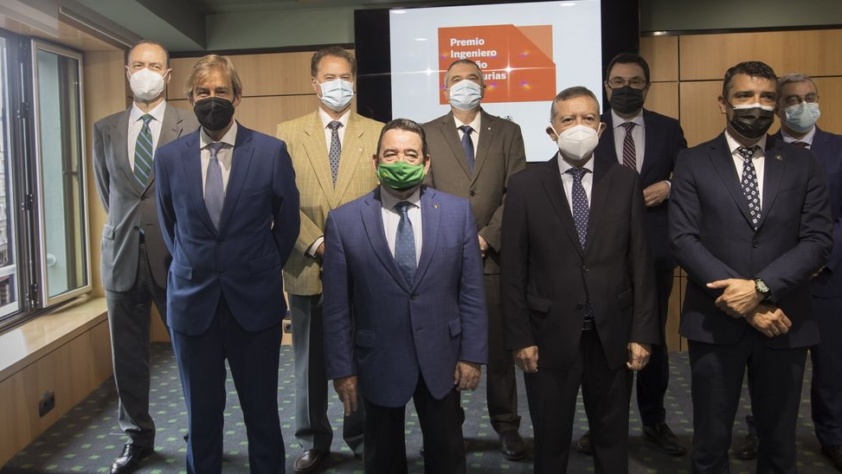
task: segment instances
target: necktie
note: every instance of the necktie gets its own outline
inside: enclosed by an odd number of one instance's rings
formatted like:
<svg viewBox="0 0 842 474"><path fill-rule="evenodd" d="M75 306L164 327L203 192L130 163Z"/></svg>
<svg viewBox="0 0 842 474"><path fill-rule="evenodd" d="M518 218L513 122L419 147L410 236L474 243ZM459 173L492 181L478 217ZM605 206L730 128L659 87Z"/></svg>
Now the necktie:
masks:
<svg viewBox="0 0 842 474"><path fill-rule="evenodd" d="M796 141L792 143L798 147L805 148L809 148L810 144L806 142L802 141Z"/></svg>
<svg viewBox="0 0 842 474"><path fill-rule="evenodd" d="M342 123L338 121L332 121L327 125L331 130L331 140L329 152L329 157L332 179L334 186L335 186L338 174L341 151L341 144L338 132L338 130L342 125Z"/></svg>
<svg viewBox="0 0 842 474"><path fill-rule="evenodd" d="M632 134L632 130L636 124L633 122L626 122L621 125L625 128L625 136L623 142L623 165L635 170L637 170L636 161L636 154L635 143Z"/></svg>
<svg viewBox="0 0 842 474"><path fill-rule="evenodd" d="M459 127L463 134L461 141L463 147L465 151L467 164L470 172L473 173L474 166L475 160L475 154L473 142L471 138L471 132L474 130L468 125L464 125Z"/></svg>
<svg viewBox="0 0 842 474"><path fill-rule="evenodd" d="M134 162L134 176L138 183L144 188L147 184L152 171L153 155L153 143L151 131L149 127L149 122L154 118L150 115L146 114L141 117L143 124L135 145Z"/></svg>
<svg viewBox="0 0 842 474"><path fill-rule="evenodd" d="M396 237L395 252L395 258L399 268L407 282L411 284L413 281L416 268L415 241L411 222L408 215L408 209L412 204L406 201L400 201L394 208L401 214Z"/></svg>
<svg viewBox="0 0 842 474"><path fill-rule="evenodd" d="M223 147L223 143L215 142L207 146L210 152L210 159L207 170L205 186L204 197L207 209L213 223L218 231L224 201L224 191L222 177L221 166L218 160L217 155L218 151Z"/></svg>
<svg viewBox="0 0 842 474"><path fill-rule="evenodd" d="M582 183L582 178L588 170L584 168L572 168L566 171L566 172L572 175L573 179L572 193L573 216L581 247L584 249L586 241L589 216L589 207L586 193Z"/></svg>
<svg viewBox="0 0 842 474"><path fill-rule="evenodd" d="M751 216L751 221L754 228L756 230L761 217L761 209L758 180L752 158L759 146L745 147L740 146L737 151L743 160L743 170L741 183Z"/></svg>

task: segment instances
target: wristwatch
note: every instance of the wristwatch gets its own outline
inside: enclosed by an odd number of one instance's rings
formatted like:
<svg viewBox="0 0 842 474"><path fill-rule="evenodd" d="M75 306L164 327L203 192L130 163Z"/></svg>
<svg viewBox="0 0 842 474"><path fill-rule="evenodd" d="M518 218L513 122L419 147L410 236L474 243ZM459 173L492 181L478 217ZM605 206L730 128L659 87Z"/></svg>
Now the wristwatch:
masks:
<svg viewBox="0 0 842 474"><path fill-rule="evenodd" d="M765 302L770 301L771 297L771 293L769 288L764 280L758 278L754 280L755 284L755 289L757 294L761 296L761 300Z"/></svg>

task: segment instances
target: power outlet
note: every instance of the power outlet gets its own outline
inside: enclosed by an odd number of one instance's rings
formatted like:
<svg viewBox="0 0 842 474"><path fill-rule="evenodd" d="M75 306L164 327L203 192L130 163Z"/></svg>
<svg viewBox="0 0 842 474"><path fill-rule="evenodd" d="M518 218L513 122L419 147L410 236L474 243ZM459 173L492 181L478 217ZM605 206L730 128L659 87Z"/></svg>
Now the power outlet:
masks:
<svg viewBox="0 0 842 474"><path fill-rule="evenodd" d="M43 394L41 399L38 403L39 416L42 417L48 413L55 408L55 393L52 391L48 391Z"/></svg>

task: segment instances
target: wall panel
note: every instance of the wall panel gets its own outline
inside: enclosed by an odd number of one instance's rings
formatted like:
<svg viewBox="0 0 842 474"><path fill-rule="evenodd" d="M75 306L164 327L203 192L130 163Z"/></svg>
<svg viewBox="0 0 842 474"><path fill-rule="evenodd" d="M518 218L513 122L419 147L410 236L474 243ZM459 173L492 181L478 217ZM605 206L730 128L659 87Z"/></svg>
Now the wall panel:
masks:
<svg viewBox="0 0 842 474"><path fill-rule="evenodd" d="M653 36L641 38L640 47L640 53L647 61L650 67L650 81L654 82L677 81L679 77L678 64L678 36Z"/></svg>

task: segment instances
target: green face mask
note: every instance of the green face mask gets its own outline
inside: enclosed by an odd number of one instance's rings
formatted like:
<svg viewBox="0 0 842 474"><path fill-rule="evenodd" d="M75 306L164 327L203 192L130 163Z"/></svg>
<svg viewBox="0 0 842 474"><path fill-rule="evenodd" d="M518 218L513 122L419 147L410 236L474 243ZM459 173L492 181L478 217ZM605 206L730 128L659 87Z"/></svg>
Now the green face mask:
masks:
<svg viewBox="0 0 842 474"><path fill-rule="evenodd" d="M392 163L379 163L377 169L377 175L383 185L396 190L406 190L419 184L423 181L425 174L425 167L423 163L416 165L412 165L402 161L397 161Z"/></svg>

